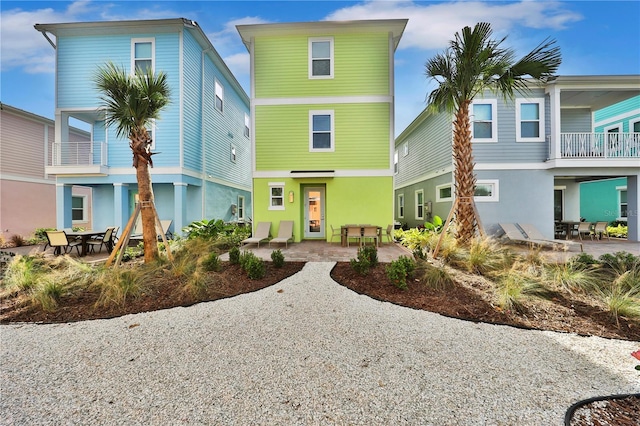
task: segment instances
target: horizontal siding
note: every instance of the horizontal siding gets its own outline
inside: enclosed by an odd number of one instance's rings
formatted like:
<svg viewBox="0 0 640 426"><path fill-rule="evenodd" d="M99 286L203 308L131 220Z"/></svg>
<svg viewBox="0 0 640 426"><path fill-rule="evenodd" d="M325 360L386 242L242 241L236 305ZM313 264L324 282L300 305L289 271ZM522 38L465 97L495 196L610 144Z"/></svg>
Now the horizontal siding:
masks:
<svg viewBox="0 0 640 426"><path fill-rule="evenodd" d="M361 104L259 106L255 108L256 144L257 170L322 170L355 169L389 169L390 160L389 155L390 144L389 135L389 104L381 103L365 103ZM335 126L335 152L309 152L309 110L333 110Z"/></svg>
<svg viewBox="0 0 640 426"><path fill-rule="evenodd" d="M444 113L429 116L413 131L402 140L396 147L398 154L398 173L395 179L396 188L431 173L436 173L452 166L451 148L452 134L452 128L451 115ZM408 144L408 155L404 156L404 144Z"/></svg>
<svg viewBox="0 0 640 426"><path fill-rule="evenodd" d="M256 40L254 50L254 65L257 72L255 76L255 97L260 98L324 96L388 95L390 91L389 82L389 45L387 32L367 34L346 34L334 36L334 79L308 79L308 36L283 36L261 37Z"/></svg>
<svg viewBox="0 0 640 426"><path fill-rule="evenodd" d="M569 133L576 132L591 132L592 124L592 114L590 108L571 108L569 109L561 109L561 132Z"/></svg>
<svg viewBox="0 0 640 426"><path fill-rule="evenodd" d="M395 220L410 227L414 227L424 224L425 221L432 221L433 216L439 216L444 220L448 215L452 205L451 201L436 202L436 188L440 185L452 183L453 179L452 173L447 173L431 179L426 180L395 190L394 205L394 216ZM423 191L425 206L428 201L432 203L432 211L430 215L425 213L425 218L421 220L416 218L416 197L415 193L420 190ZM400 218L398 214L398 208L397 203L399 193L404 195L404 217Z"/></svg>
<svg viewBox="0 0 640 426"><path fill-rule="evenodd" d="M597 125L593 131L602 132L608 127L622 122L622 132L632 132L634 131L631 123L640 120L640 95L595 112L594 113L594 120Z"/></svg>
<svg viewBox="0 0 640 426"><path fill-rule="evenodd" d="M1 117L2 125L0 129L1 150L0 163L0 172L3 174L39 179L44 178L44 167L45 159L44 155L45 143L45 124L41 123L16 115L7 112L3 110Z"/></svg>
<svg viewBox="0 0 640 426"><path fill-rule="evenodd" d="M201 98L202 88L201 84L202 62L202 50L200 46L190 33L185 31L183 34L183 88L184 92L183 105L183 145L184 167L196 171L202 171L202 131Z"/></svg>

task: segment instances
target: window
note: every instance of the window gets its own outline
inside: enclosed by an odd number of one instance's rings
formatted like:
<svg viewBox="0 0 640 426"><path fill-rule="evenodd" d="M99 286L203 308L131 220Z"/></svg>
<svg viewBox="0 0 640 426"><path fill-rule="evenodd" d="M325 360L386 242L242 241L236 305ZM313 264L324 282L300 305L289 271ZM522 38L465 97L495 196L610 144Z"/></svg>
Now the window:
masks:
<svg viewBox="0 0 640 426"><path fill-rule="evenodd" d="M277 183L269 183L270 191L270 199L269 210L285 210L284 203L284 182L279 182Z"/></svg>
<svg viewBox="0 0 640 426"><path fill-rule="evenodd" d="M618 216L618 220L627 220L628 216L628 212L627 207L628 207L627 200L627 187L615 187L618 191L619 207Z"/></svg>
<svg viewBox="0 0 640 426"><path fill-rule="evenodd" d="M309 151L334 151L334 136L333 132L334 124L333 111L309 111L310 129L310 142Z"/></svg>
<svg viewBox="0 0 640 426"><path fill-rule="evenodd" d="M231 145L230 146L230 159L232 163L236 163L236 148L233 144Z"/></svg>
<svg viewBox="0 0 640 426"><path fill-rule="evenodd" d="M403 146L403 156L407 156L409 152L409 146L407 141Z"/></svg>
<svg viewBox="0 0 640 426"><path fill-rule="evenodd" d="M249 114L248 116L245 112L244 117L244 134L247 139L250 135L250 121Z"/></svg>
<svg viewBox="0 0 640 426"><path fill-rule="evenodd" d="M310 38L308 47L309 53L309 78L312 79L333 78L333 62L333 38Z"/></svg>
<svg viewBox="0 0 640 426"><path fill-rule="evenodd" d="M452 196L452 186L451 182L446 184L436 186L436 202L440 202L451 201L453 197Z"/></svg>
<svg viewBox="0 0 640 426"><path fill-rule="evenodd" d="M87 221L85 208L86 204L86 196L72 196L72 222L85 222Z"/></svg>
<svg viewBox="0 0 640 426"><path fill-rule="evenodd" d="M400 218L404 218L404 194L398 194L398 217Z"/></svg>
<svg viewBox="0 0 640 426"><path fill-rule="evenodd" d="M154 39L132 39L132 60L131 69L135 71L136 74L140 73L142 74L146 73L149 68L152 72L154 69Z"/></svg>
<svg viewBox="0 0 640 426"><path fill-rule="evenodd" d="M638 119L634 121L630 121L629 125L630 131L636 133L640 133L640 119Z"/></svg>
<svg viewBox="0 0 640 426"><path fill-rule="evenodd" d="M396 150L394 153L394 174L398 174L398 153Z"/></svg>
<svg viewBox="0 0 640 426"><path fill-rule="evenodd" d="M151 141L150 149L152 150L156 148L155 138L156 134L155 129L155 120L151 119L153 120L150 120L146 127L147 132L148 136Z"/></svg>
<svg viewBox="0 0 640 426"><path fill-rule="evenodd" d="M475 187L474 196L475 201L480 202L495 202L499 201L499 180L478 180Z"/></svg>
<svg viewBox="0 0 640 426"><path fill-rule="evenodd" d="M472 102L471 108L472 138L472 142L497 142L497 100L481 100L483 101Z"/></svg>
<svg viewBox="0 0 640 426"><path fill-rule="evenodd" d="M544 135L544 99L516 99L516 141L521 142L542 142L545 140Z"/></svg>
<svg viewBox="0 0 640 426"><path fill-rule="evenodd" d="M243 220L245 217L245 197L243 196L238 196L237 212L238 216L238 220Z"/></svg>
<svg viewBox="0 0 640 426"><path fill-rule="evenodd" d="M423 220L424 218L424 197L423 190L419 190L415 192L415 219Z"/></svg>
<svg viewBox="0 0 640 426"><path fill-rule="evenodd" d="M215 101L214 106L218 111L222 112L223 110L224 92L223 87L216 79L214 83L215 85Z"/></svg>

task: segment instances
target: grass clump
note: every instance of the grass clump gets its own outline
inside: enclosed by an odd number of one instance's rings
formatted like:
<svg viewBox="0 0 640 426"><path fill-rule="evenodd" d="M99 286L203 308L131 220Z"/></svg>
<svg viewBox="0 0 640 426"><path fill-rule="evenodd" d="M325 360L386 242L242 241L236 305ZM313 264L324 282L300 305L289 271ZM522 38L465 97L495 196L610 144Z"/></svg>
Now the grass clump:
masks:
<svg viewBox="0 0 640 426"><path fill-rule="evenodd" d="M527 297L533 297L548 298L550 293L546 286L542 283L538 277L532 276L521 270L516 267L512 268L498 275L495 284L495 290L497 298L497 304L504 310L509 311L514 310L520 312L524 306L524 302Z"/></svg>
<svg viewBox="0 0 640 426"><path fill-rule="evenodd" d="M102 306L117 305L121 306L125 304L127 300L133 299L139 297L142 293L144 289L144 284L149 275L150 266L139 266L139 267L128 269L121 269L115 268L103 269L92 285L99 290L100 294L98 298L97 304Z"/></svg>
<svg viewBox="0 0 640 426"><path fill-rule="evenodd" d="M443 290L452 287L454 283L454 279L444 266L436 266L426 261L420 261L417 266L417 270L420 275L421 282L428 287L437 290Z"/></svg>
<svg viewBox="0 0 640 426"><path fill-rule="evenodd" d="M216 252L211 252L206 256L202 262L202 268L207 271L217 272L221 270L221 262L219 257Z"/></svg>

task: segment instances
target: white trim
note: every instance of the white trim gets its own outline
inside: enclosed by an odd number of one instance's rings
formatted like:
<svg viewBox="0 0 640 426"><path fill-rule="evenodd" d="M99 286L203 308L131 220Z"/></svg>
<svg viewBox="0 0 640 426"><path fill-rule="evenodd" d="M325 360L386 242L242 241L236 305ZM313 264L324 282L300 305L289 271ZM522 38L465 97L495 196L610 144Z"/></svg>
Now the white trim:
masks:
<svg viewBox="0 0 640 426"><path fill-rule="evenodd" d="M628 221L629 210L628 209L628 193L627 186L618 186L616 187L617 195L617 220L620 221ZM623 191L627 192L627 217L622 217L621 212L621 192Z"/></svg>
<svg viewBox="0 0 640 426"><path fill-rule="evenodd" d="M214 77L214 87L213 108L214 110L219 112L220 114L224 113L225 107L224 102L225 104L224 95L224 87L216 77ZM216 101L218 97L220 98L220 108L217 107L217 103ZM220 95L219 97L218 94L218 87L220 90Z"/></svg>
<svg viewBox="0 0 640 426"><path fill-rule="evenodd" d="M613 124L612 124L608 126L604 126L603 128L603 132L605 133L609 133L610 131L610 130L617 129L618 131L617 133L622 133L623 131L623 123L621 122ZM615 133L617 132L611 132L611 133Z"/></svg>
<svg viewBox="0 0 640 426"><path fill-rule="evenodd" d="M451 182L439 185L436 186L436 202L448 202L453 200L454 190L452 182ZM447 187L451 189L451 193L450 197L441 197L440 194L440 190L446 188L448 188Z"/></svg>
<svg viewBox="0 0 640 426"><path fill-rule="evenodd" d="M529 99L525 98L516 98L516 142L545 142L545 98L533 98ZM523 104L538 104L538 137L523 137L521 134L522 129L521 108Z"/></svg>
<svg viewBox="0 0 640 426"><path fill-rule="evenodd" d="M414 216L415 220L424 220L425 216L425 204L424 191L423 189L419 189L414 191ZM418 202L418 194L422 194L422 216L418 216L418 208L420 205Z"/></svg>
<svg viewBox="0 0 640 426"><path fill-rule="evenodd" d="M309 152L335 152L335 133L334 110L309 110ZM330 128L329 132L330 136L330 148L314 148L313 143L314 130L313 127L313 120L314 116L319 116L322 115L328 115L330 118Z"/></svg>
<svg viewBox="0 0 640 426"><path fill-rule="evenodd" d="M405 194L403 193L398 193L397 196L397 212L398 218L404 219L402 218L404 218L405 202L404 203L405 198Z"/></svg>
<svg viewBox="0 0 640 426"><path fill-rule="evenodd" d="M334 38L331 36L327 37L309 37L308 42L308 79L334 79L334 63L335 59L334 52ZM329 42L329 56L330 66L329 75L313 75L313 68L312 45L316 42ZM321 59L326 59L324 58L318 58Z"/></svg>
<svg viewBox="0 0 640 426"><path fill-rule="evenodd" d="M635 133L635 131L633 129L635 123L640 123L640 117L639 117L629 120L628 125L629 126L628 131L630 133ZM639 112L640 114L640 111Z"/></svg>
<svg viewBox="0 0 640 426"><path fill-rule="evenodd" d="M230 161L235 164L237 161L237 155L236 148L235 144L231 143L230 146Z"/></svg>
<svg viewBox="0 0 640 426"><path fill-rule="evenodd" d="M476 181L476 186L481 185L489 185L493 186L492 196L474 196L474 200L477 202L499 202L499 180L495 179L483 179Z"/></svg>
<svg viewBox="0 0 640 426"><path fill-rule="evenodd" d="M154 73L155 71L155 38L151 37L145 38L131 38L130 67L130 74L135 76L135 45L138 43L151 43L151 68Z"/></svg>
<svg viewBox="0 0 640 426"><path fill-rule="evenodd" d="M604 119L601 120L593 123L595 129L595 127L605 126L608 123L610 123L618 121L623 121L629 117L630 116L632 116L640 114L640 109L633 109L633 110L611 117Z"/></svg>
<svg viewBox="0 0 640 426"><path fill-rule="evenodd" d="M385 169L373 169L371 170L335 170L332 176L336 178L341 177L393 177L392 171ZM280 171L254 171L252 178L291 178L292 176L290 170L282 170Z"/></svg>
<svg viewBox="0 0 640 426"><path fill-rule="evenodd" d="M406 157L409 153L409 141L406 141L402 143L403 149L403 157Z"/></svg>
<svg viewBox="0 0 640 426"><path fill-rule="evenodd" d="M498 128L497 121L497 99L479 99L472 101L470 111L470 122L472 138L471 141L473 143L494 143L498 142L498 137L497 132ZM486 138L476 139L473 132L474 126L473 127L474 121L473 106L477 104L480 105L484 105L488 104L491 105L491 129L492 133L491 138Z"/></svg>
<svg viewBox="0 0 640 426"><path fill-rule="evenodd" d="M393 154L393 167L394 175L397 175L399 171L399 154L398 150L395 150Z"/></svg>
<svg viewBox="0 0 640 426"><path fill-rule="evenodd" d="M252 106L294 105L317 104L339 104L362 103L393 103L393 96L387 95L374 95L370 96L366 96L318 97L281 98L268 98L252 99Z"/></svg>
<svg viewBox="0 0 640 426"><path fill-rule="evenodd" d="M284 182L268 182L269 192L269 201L268 210L285 210L285 186ZM273 206L273 201L274 197L272 192L274 188L280 188L282 191L281 199L282 197L282 205L278 206ZM280 197L275 197L278 198Z"/></svg>
<svg viewBox="0 0 640 426"><path fill-rule="evenodd" d="M246 201L245 196L241 195L238 195L237 200L237 211L236 209L237 215L237 219L240 220L244 220L246 216ZM242 200L242 214L240 214L240 200Z"/></svg>
<svg viewBox="0 0 640 426"><path fill-rule="evenodd" d="M427 174L421 175L417 178L413 179L412 180L401 184L394 187L395 190L400 189L417 184L418 183L440 176L454 172L453 171L453 165L439 171L435 172L431 172Z"/></svg>
<svg viewBox="0 0 640 426"><path fill-rule="evenodd" d="M82 219L78 219L74 220L72 219L72 223L84 223L88 222L87 216L87 212L88 208L87 203L88 195L80 194L75 194L77 195L72 194L72 199L71 206L72 216L73 218L73 198L80 198L83 200L82 203Z"/></svg>

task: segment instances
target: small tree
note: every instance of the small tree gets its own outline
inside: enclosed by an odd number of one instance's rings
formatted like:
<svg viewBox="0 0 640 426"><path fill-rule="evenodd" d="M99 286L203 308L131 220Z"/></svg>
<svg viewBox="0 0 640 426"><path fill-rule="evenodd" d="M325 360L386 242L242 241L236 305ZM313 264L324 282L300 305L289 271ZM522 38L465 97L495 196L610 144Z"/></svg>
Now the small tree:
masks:
<svg viewBox="0 0 640 426"><path fill-rule="evenodd" d="M461 32L456 34L448 49L427 61L425 73L427 77L438 82L439 86L428 95L428 102L431 109L439 111L444 110L454 114L453 144L454 174L455 193L458 199L456 211L457 231L456 239L465 246L475 235L477 219L472 205L476 181L473 162L469 113L471 103L475 96L489 90L500 94L505 98L513 99L515 90L527 92L528 87L524 77L529 76L540 81L546 81L553 77L561 62L560 47L554 46L555 40L545 40L533 50L518 61L514 61L515 53L512 49L506 49L499 47L506 37L498 41L491 39L492 32L490 23L477 23L474 28L464 27Z"/></svg>
<svg viewBox="0 0 640 426"><path fill-rule="evenodd" d="M152 141L146 128L151 121L159 118L160 111L169 104L170 91L166 75L162 72L154 74L150 67L145 70L136 69L134 74L130 74L110 62L98 69L95 80L96 85L101 95L106 125L116 125L116 133L118 137L128 138L133 155L133 166L136 170L139 200L141 207L145 264L155 260L158 256L155 209L153 205L154 198L149 167L153 167L151 147Z"/></svg>

